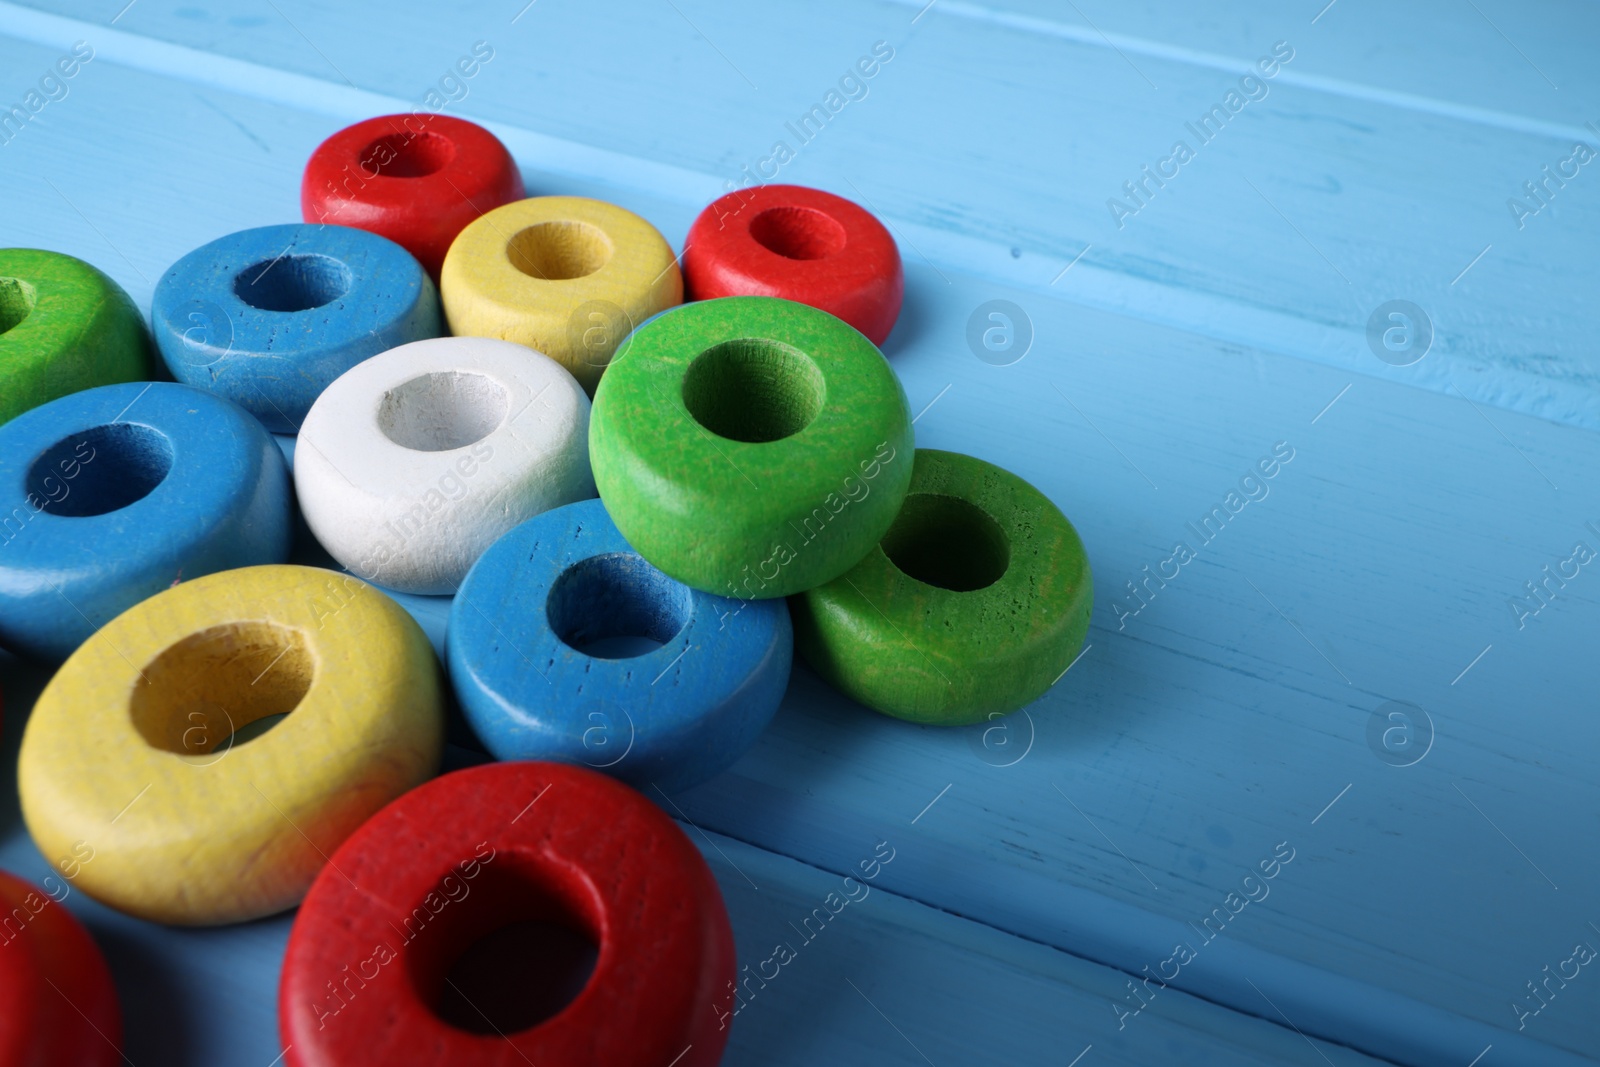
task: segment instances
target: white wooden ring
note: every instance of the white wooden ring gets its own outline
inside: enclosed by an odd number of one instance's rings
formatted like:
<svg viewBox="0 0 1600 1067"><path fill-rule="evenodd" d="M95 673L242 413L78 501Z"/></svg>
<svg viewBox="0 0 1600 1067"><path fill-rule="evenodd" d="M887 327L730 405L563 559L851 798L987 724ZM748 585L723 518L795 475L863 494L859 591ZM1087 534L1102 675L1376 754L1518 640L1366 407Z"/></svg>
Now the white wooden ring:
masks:
<svg viewBox="0 0 1600 1067"><path fill-rule="evenodd" d="M364 361L335 380L318 398L304 421L295 449L294 474L300 505L312 533L337 561L363 579L401 592L452 595L475 560L506 531L542 511L596 495L588 457L589 400L573 376L553 359L516 343L489 338L453 337L410 342Z"/></svg>

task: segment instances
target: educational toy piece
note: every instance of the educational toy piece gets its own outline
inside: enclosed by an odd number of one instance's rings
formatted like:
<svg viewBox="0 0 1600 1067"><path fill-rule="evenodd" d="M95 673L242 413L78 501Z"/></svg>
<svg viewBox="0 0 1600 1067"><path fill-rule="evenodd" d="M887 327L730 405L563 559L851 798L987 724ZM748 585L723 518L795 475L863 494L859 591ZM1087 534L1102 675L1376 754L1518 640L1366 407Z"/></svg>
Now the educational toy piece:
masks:
<svg viewBox="0 0 1600 1067"><path fill-rule="evenodd" d="M181 384L156 382L106 386L66 396L30 411L0 429L0 645L47 662L64 659L97 629L127 609L173 585L217 571L286 560L292 545L290 477L280 449L256 420L227 400Z"/></svg>
<svg viewBox="0 0 1600 1067"><path fill-rule="evenodd" d="M148 339L141 314L128 295L113 280L89 264L70 256L39 249L0 249L0 425L49 400L95 386L145 379L149 372Z"/></svg>
<svg viewBox="0 0 1600 1067"><path fill-rule="evenodd" d="M729 1002L735 974L734 940L724 905L708 866L683 832L648 799L602 774L556 763L520 762L484 765L446 775L411 792L376 815L340 848L308 894L291 931L279 989L279 1025L288 1067L401 1067L451 1063L490 1067L524 1067L528 1064L590 1064L622 1067L714 1067L730 1032L718 1007ZM593 973L569 1005L545 1019L501 989L465 993L450 971L462 956L514 936L518 923L552 922L598 947Z"/></svg>
<svg viewBox="0 0 1600 1067"><path fill-rule="evenodd" d="M450 329L455 334L509 339L546 353L568 369L591 396L616 347L639 322L682 301L682 281L676 258L664 238L645 220L621 207L587 198L551 196L523 200L491 211L462 231L446 257L441 276L443 302Z"/></svg>
<svg viewBox="0 0 1600 1067"><path fill-rule="evenodd" d="M301 190L302 211L305 222L355 227L381 235L408 250L435 280L451 243L464 227L487 211L525 196L518 167L502 143L489 131L469 121L441 114L412 113L375 117L344 128L320 144L306 163Z"/></svg>
<svg viewBox="0 0 1600 1067"><path fill-rule="evenodd" d="M295 450L295 482L303 515L316 538L340 563L363 578L402 592L452 594L480 554L506 531L541 511L595 495L588 457L589 400L572 376L555 362L520 345L492 339L460 337L418 342L391 350L352 369L325 392L306 419Z"/></svg>
<svg viewBox="0 0 1600 1067"><path fill-rule="evenodd" d="M898 316L904 292L903 268L895 241L879 219L849 200L820 190L791 185L769 184L729 192L704 209L689 229L682 261L688 300L747 295L782 297L821 309L851 324L878 346L886 340Z"/></svg>
<svg viewBox="0 0 1600 1067"><path fill-rule="evenodd" d="M241 231L211 242L181 258L158 282L151 309L157 346L175 379L214 392L243 406L275 433L296 433L315 399L333 380L358 363L389 348L444 332L436 289L415 259L393 241L351 227L286 224Z"/></svg>
<svg viewBox="0 0 1600 1067"><path fill-rule="evenodd" d="M509 532L480 557L451 606L446 655L455 692L479 738L498 759L549 759L591 766L646 790L653 786L671 792L693 786L724 770L755 742L774 714L786 688L792 657L792 630L783 601L739 602L691 589L650 566L624 541L599 500L588 500L544 513Z"/></svg>
<svg viewBox="0 0 1600 1067"><path fill-rule="evenodd" d="M1084 641L1092 605L1092 580L1083 546L1073 526L1050 500L1022 479L980 459L932 449L917 449L910 490L887 536L857 566L834 581L791 598L798 652L817 673L854 699L887 715L936 726L970 724L1020 708L1043 694L1068 667Z"/></svg>
<svg viewBox="0 0 1600 1067"><path fill-rule="evenodd" d="M610 514L629 543L658 569L696 588L743 600L784 596L829 581L857 563L888 530L911 479L912 429L903 388L883 357L862 335L831 315L797 303L765 297L738 297L687 304L646 324L630 337L596 394L590 443L597 486Z"/></svg>
<svg viewBox="0 0 1600 1067"><path fill-rule="evenodd" d="M155 922L202 925L245 921L296 905L329 855L359 825L385 804L437 772L445 722L438 665L425 635L409 615L387 596L350 576L314 568L284 565L246 568L185 582L120 615L70 657L40 696L23 735L18 771L23 816L44 856L67 856L78 842L91 842L95 859L81 867L74 885L112 907Z"/></svg>
<svg viewBox="0 0 1600 1067"><path fill-rule="evenodd" d="M121 1063L121 1013L111 975L98 948L84 928L53 894L0 870L0 1005L0 1067L42 1067L71 1064L75 1067L110 1067ZM53 877L46 880L60 889L65 884Z"/></svg>

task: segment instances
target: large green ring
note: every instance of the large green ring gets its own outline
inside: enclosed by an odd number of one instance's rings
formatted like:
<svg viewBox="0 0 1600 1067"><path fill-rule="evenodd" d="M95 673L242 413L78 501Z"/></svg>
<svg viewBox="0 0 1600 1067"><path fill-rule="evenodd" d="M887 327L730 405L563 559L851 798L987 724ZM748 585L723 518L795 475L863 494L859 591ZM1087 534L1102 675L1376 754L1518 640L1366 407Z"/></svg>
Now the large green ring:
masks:
<svg viewBox="0 0 1600 1067"><path fill-rule="evenodd" d="M89 264L70 256L39 249L0 249L0 424L54 399L95 386L141 380L149 376L149 345L143 318L129 296L111 278Z"/></svg>
<svg viewBox="0 0 1600 1067"><path fill-rule="evenodd" d="M980 459L938 450L918 449L906 502L886 537L853 569L833 581L790 599L797 650L815 671L856 701L895 717L926 724L965 725L1016 710L1042 695L1065 672L1085 639L1092 606L1092 580L1085 550L1073 526L1053 503L1025 480Z"/></svg>
<svg viewBox="0 0 1600 1067"><path fill-rule="evenodd" d="M758 599L789 595L835 579L871 552L894 520L911 479L913 441L907 402L899 381L875 346L853 328L824 312L790 301L766 297L735 297L685 304L648 321L630 335L602 378L594 398L590 427L590 453L598 492L623 536L653 566L693 587L731 598Z"/></svg>

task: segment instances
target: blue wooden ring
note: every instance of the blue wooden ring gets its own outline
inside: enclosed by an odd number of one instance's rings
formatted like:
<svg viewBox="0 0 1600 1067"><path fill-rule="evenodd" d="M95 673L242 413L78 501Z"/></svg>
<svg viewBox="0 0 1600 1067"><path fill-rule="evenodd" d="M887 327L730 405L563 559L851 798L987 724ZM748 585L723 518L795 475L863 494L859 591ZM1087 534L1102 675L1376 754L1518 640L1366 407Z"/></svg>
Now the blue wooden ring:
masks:
<svg viewBox="0 0 1600 1067"><path fill-rule="evenodd" d="M215 392L241 405L274 432L295 433L318 395L338 376L368 357L412 341L441 336L444 327L437 291L421 265L397 243L364 230L332 225L286 224L240 231L208 243L181 258L156 285L151 318L157 347L176 380Z"/></svg>
<svg viewBox="0 0 1600 1067"><path fill-rule="evenodd" d="M787 685L792 659L792 628L784 600L739 601L692 589L662 574L629 547L599 500L585 500L543 513L512 529L479 558L462 585L450 612L445 657L464 713L489 751L500 759L540 759L587 765L635 785L673 791L699 783L727 768L752 745L773 716ZM641 637L665 643L636 656Z"/></svg>
<svg viewBox="0 0 1600 1067"><path fill-rule="evenodd" d="M101 626L134 605L179 582L226 569L286 561L292 540L289 470L274 440L247 412L226 400L181 384L156 382L110 385L75 393L28 411L0 428L0 621L0 644L41 660L63 660Z"/></svg>

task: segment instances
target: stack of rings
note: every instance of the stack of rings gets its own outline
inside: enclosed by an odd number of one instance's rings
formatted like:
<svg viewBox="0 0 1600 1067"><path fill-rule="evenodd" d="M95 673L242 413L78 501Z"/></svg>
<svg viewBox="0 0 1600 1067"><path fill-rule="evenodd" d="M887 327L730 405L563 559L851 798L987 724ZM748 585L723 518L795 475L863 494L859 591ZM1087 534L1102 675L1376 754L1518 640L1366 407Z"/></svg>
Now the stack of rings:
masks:
<svg viewBox="0 0 1600 1067"><path fill-rule="evenodd" d="M738 993L733 932L716 880L697 848L655 803L729 769L775 718L797 653L844 694L886 715L930 725L974 724L1023 707L1061 678L1085 638L1092 602L1091 571L1076 531L1051 501L1015 475L970 457L915 447L905 391L881 352L904 300L903 264L889 230L857 204L818 190L774 184L720 196L694 220L681 258L649 222L619 206L567 195L529 198L505 145L472 122L419 112L357 122L320 144L302 176L302 223L234 232L185 255L156 285L151 312L156 347L177 382L146 382L149 338L125 292L87 263L47 252L0 249L0 548L0 644L61 665L26 721L17 768L22 815L40 851L92 898L150 922L203 925L249 921L300 905L283 962L277 1015L289 1067L456 1063L714 1067ZM0 871L0 1064L112 1064L118 1055L120 1012L104 959L61 902ZM438 777L447 720L440 664L415 618L367 580L407 594L454 595L445 636L451 683L467 721L498 762ZM581 987L543 952L520 953L571 995L547 1011L475 966L535 928L581 942L595 962ZM306 526L347 573L288 564L293 509L287 453Z"/></svg>

